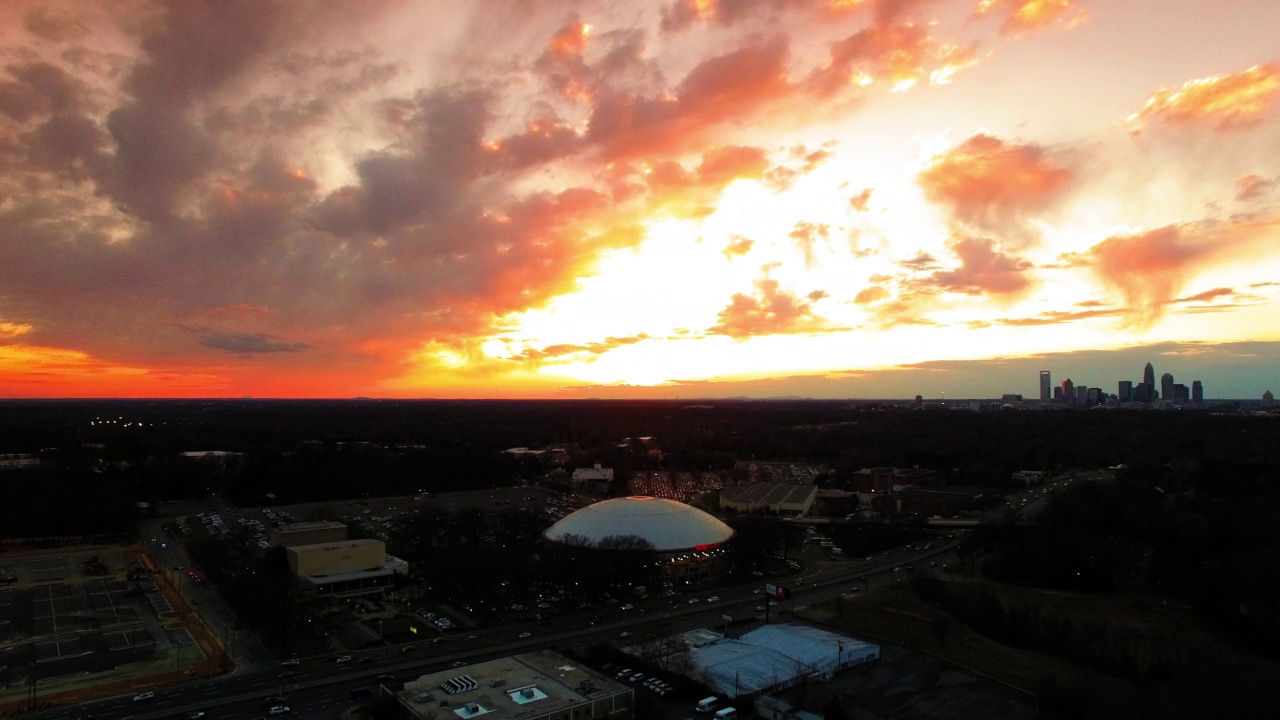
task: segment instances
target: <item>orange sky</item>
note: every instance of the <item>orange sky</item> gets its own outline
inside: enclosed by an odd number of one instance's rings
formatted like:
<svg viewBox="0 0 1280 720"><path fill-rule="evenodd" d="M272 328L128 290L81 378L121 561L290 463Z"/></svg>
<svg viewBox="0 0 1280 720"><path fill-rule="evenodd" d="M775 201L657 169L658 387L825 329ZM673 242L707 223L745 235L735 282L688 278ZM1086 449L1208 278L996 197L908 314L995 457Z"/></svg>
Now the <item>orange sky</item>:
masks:
<svg viewBox="0 0 1280 720"><path fill-rule="evenodd" d="M1260 396L1280 355L1280 82L1280 4L1168 0L674 0L656 3L588 2L14 2L0 8L0 397L554 397L712 395L913 396L922 381L904 368L983 368L953 375L952 396L1035 391L1035 375L1005 377L996 359L1028 359L1115 388L1094 352L1153 347L1214 367L1205 384L1237 396ZM1188 360L1179 379L1201 371Z"/></svg>

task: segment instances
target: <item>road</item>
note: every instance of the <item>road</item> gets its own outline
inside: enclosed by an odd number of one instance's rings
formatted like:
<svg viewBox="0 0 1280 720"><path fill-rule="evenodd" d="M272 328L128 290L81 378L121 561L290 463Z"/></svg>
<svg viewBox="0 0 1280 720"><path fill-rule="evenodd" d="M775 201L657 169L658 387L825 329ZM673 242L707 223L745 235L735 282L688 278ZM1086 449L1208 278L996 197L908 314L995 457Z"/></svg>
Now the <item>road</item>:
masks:
<svg viewBox="0 0 1280 720"><path fill-rule="evenodd" d="M135 703L130 694L24 716L32 718L59 720L92 717L98 720L172 718L201 710L209 720L258 718L267 714L270 696L282 694L293 715L316 719L337 718L351 703L350 691L359 688L377 689L377 675L392 674L396 684L460 663L470 663L551 646L560 648L581 647L604 641L626 643L621 633L672 634L699 627L722 627L725 613L739 620L751 616L763 620L764 613L754 609L764 604L763 581L729 588L701 589L669 598L653 597L633 603L636 608L565 616L547 624L497 628L468 635L457 634L443 640L353 653L352 662L339 664L330 659L307 659L298 665L244 668L232 675L156 689L152 699ZM864 561L812 562L803 572L770 581L792 589L792 598L770 608L771 620L780 620L793 608L829 600L857 588L890 584L897 578L930 572L930 562L947 562L958 540L939 537L931 550L896 549ZM199 593L202 612L215 608L213 593L184 586L183 593ZM229 631L234 619L213 609L214 623L224 624ZM179 557L162 555L173 548L158 549L170 568L185 564Z"/></svg>

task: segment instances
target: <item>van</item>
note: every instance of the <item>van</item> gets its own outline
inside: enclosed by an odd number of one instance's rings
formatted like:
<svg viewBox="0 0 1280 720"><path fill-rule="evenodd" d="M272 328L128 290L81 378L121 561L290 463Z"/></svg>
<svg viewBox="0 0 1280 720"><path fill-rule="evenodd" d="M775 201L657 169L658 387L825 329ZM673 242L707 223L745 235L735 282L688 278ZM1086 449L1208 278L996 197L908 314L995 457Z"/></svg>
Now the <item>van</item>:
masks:
<svg viewBox="0 0 1280 720"><path fill-rule="evenodd" d="M718 698L715 696L711 696L699 701L695 707L695 711L703 713L710 712L716 709L718 702Z"/></svg>
<svg viewBox="0 0 1280 720"><path fill-rule="evenodd" d="M737 714L736 708L728 707L715 712L715 720L736 720Z"/></svg>

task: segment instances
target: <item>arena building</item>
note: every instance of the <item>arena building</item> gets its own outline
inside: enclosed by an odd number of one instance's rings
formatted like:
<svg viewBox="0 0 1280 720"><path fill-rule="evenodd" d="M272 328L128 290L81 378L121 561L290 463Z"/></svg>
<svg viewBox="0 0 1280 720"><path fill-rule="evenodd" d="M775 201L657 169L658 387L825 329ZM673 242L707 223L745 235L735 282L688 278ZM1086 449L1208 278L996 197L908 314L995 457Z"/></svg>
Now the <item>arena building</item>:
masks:
<svg viewBox="0 0 1280 720"><path fill-rule="evenodd" d="M715 577L727 571L726 545L734 536L734 530L708 513L680 502L646 496L632 496L607 500L585 507L561 519L545 531L544 537L553 544L591 548L604 552L636 550L652 554L652 561L645 563L647 577L635 580L650 582L672 581L697 582Z"/></svg>

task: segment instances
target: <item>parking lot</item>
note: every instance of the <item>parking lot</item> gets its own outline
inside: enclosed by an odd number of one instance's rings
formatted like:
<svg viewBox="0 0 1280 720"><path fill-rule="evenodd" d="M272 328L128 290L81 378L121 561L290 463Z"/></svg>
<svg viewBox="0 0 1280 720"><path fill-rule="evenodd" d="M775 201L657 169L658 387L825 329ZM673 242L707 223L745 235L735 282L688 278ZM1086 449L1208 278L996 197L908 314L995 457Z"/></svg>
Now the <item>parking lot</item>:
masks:
<svg viewBox="0 0 1280 720"><path fill-rule="evenodd" d="M192 638L185 628L171 627L177 617L136 555L122 549L105 549L63 554L44 553L28 556L12 556L0 561L0 575L7 579L0 593L0 703L22 702L29 696L32 678L36 679L36 696L103 681L156 672L156 668L174 668L174 653L182 653L189 664L204 657L193 646Z"/></svg>

